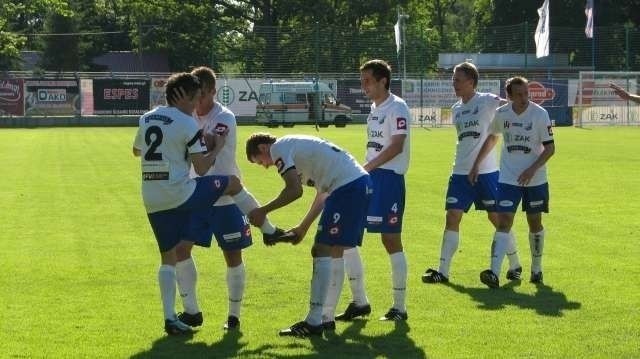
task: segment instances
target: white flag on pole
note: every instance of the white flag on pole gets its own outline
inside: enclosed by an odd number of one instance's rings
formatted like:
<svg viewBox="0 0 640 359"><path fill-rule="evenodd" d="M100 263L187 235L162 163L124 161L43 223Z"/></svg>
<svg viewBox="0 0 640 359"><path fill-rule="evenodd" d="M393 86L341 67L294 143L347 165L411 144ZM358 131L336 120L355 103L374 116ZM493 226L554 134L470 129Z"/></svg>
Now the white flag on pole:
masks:
<svg viewBox="0 0 640 359"><path fill-rule="evenodd" d="M593 23L593 0L587 0L585 10L586 19L585 34L587 38L593 38L593 28L594 24Z"/></svg>
<svg viewBox="0 0 640 359"><path fill-rule="evenodd" d="M537 9L539 16L539 21L535 32L536 54L536 58L544 57L549 55L549 0L545 0L541 8Z"/></svg>
<svg viewBox="0 0 640 359"><path fill-rule="evenodd" d="M394 26L395 38L395 40L397 51L398 54L400 52L401 42L400 24L400 20L398 20Z"/></svg>

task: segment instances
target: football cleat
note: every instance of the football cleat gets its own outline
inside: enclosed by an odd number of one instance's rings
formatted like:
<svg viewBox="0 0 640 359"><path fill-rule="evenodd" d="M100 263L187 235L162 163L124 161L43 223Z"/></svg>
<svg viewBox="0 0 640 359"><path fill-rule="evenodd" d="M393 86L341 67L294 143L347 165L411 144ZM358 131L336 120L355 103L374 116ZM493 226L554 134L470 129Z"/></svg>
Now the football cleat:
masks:
<svg viewBox="0 0 640 359"><path fill-rule="evenodd" d="M191 327L177 319L172 320L166 319L164 328L166 333L169 335L179 335L190 334L193 332Z"/></svg>
<svg viewBox="0 0 640 359"><path fill-rule="evenodd" d="M507 279L512 281L519 280L521 279L522 267L516 267L518 268L508 270L506 274L506 277Z"/></svg>
<svg viewBox="0 0 640 359"><path fill-rule="evenodd" d="M355 302L351 302L343 313L339 314L335 316L335 320L342 321L350 321L357 317L370 315L371 309L370 303L362 306L358 306Z"/></svg>
<svg viewBox="0 0 640 359"><path fill-rule="evenodd" d="M336 327L335 321L323 321L322 324L323 330L330 331L335 331Z"/></svg>
<svg viewBox="0 0 640 359"><path fill-rule="evenodd" d="M223 329L226 330L234 330L239 329L240 323L239 318L235 317L237 316L230 315L227 320L223 326Z"/></svg>
<svg viewBox="0 0 640 359"><path fill-rule="evenodd" d="M538 273L531 272L530 282L532 283L541 284L543 283L543 276L542 272L536 272Z"/></svg>
<svg viewBox="0 0 640 359"><path fill-rule="evenodd" d="M447 277L441 273L433 269L429 268L422 276L422 281L425 283L429 283L433 284L438 283L448 283L449 281Z"/></svg>
<svg viewBox="0 0 640 359"><path fill-rule="evenodd" d="M179 313L178 316L178 320L179 320L183 323L188 325L192 327L197 327L202 325L203 321L202 311L194 314L187 313L185 312L183 313Z"/></svg>
<svg viewBox="0 0 640 359"><path fill-rule="evenodd" d="M480 278L481 282L488 286L490 288L498 288L499 286L499 280L497 276L489 269L485 270L480 273Z"/></svg>
<svg viewBox="0 0 640 359"><path fill-rule="evenodd" d="M323 331L323 324L315 326L311 325L305 321L301 321L294 324L288 328L281 330L279 333L280 336L286 336L307 337L313 335L322 335Z"/></svg>
<svg viewBox="0 0 640 359"><path fill-rule="evenodd" d="M380 321L404 321L408 319L408 315L407 312L403 312L395 308L391 308L385 315L379 318Z"/></svg>
<svg viewBox="0 0 640 359"><path fill-rule="evenodd" d="M280 242L287 243L291 243L296 240L297 240L298 236L293 232L286 232L280 228L276 228L275 232L272 234L263 233L263 240L264 244L268 246L272 246Z"/></svg>

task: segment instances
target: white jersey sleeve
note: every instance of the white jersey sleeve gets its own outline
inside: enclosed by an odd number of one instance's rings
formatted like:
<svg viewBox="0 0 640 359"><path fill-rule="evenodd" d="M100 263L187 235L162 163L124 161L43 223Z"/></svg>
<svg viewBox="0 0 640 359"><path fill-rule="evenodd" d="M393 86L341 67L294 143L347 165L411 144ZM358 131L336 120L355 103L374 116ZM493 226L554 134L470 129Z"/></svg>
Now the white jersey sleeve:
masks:
<svg viewBox="0 0 640 359"><path fill-rule="evenodd" d="M401 174L405 174L408 170L410 155L410 129L411 117L409 109L404 100L392 94L383 103L378 106L372 104L370 113L367 119L367 128L368 138L366 156L366 161L370 161L379 155L391 142L391 137L395 135L406 135L402 152L387 162L383 164L380 168L392 170L396 173Z"/></svg>

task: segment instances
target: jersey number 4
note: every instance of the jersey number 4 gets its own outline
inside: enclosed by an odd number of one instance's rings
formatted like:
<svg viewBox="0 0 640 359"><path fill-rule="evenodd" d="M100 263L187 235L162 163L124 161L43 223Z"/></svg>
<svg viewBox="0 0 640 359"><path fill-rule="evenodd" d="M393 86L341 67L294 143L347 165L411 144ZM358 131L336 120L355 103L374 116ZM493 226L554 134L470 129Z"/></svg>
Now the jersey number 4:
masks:
<svg viewBox="0 0 640 359"><path fill-rule="evenodd" d="M162 152L155 152L162 142L163 138L163 134L161 128L157 126L150 126L145 133L145 142L149 147L147 151L144 156L145 160L150 161L162 161Z"/></svg>

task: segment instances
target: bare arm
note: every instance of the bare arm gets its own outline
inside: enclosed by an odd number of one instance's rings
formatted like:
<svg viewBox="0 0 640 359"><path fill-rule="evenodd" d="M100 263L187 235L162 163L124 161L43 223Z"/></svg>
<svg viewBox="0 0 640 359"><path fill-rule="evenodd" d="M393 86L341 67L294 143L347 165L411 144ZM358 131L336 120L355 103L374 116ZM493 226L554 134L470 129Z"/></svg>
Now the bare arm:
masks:
<svg viewBox="0 0 640 359"><path fill-rule="evenodd" d="M518 183L522 186L527 185L535 174L536 171L547 162L550 157L555 153L555 146L553 142L544 145L543 151L533 164L528 168L522 172L518 178Z"/></svg>
<svg viewBox="0 0 640 359"><path fill-rule="evenodd" d="M625 100L629 100L640 104L640 96L631 94L618 85L611 83L610 82L609 87L613 89L616 94L620 97Z"/></svg>
<svg viewBox="0 0 640 359"><path fill-rule="evenodd" d="M468 175L468 179L471 184L476 184L479 173L479 165L486 157L494 147L498 140L498 135L494 134L489 134L482 146Z"/></svg>
<svg viewBox="0 0 640 359"><path fill-rule="evenodd" d="M325 201L329 194L325 192L317 192L313 202L310 207L306 214L299 224L291 230L298 235L298 240L292 244L298 244L304 237L312 224L322 211L323 210Z"/></svg>
<svg viewBox="0 0 640 359"><path fill-rule="evenodd" d="M281 176L285 182L285 186L277 197L260 208L264 211L265 215L277 209L285 206L301 197L303 192L301 181L297 173L294 169L290 169Z"/></svg>
<svg viewBox="0 0 640 359"><path fill-rule="evenodd" d="M137 148L133 147L132 150L133 155L136 157L142 156L141 155L141 150Z"/></svg>
<svg viewBox="0 0 640 359"><path fill-rule="evenodd" d="M391 160L403 151L404 144L407 134L398 134L391 137L391 143L374 158L363 166L366 171L369 172L372 170L381 166L385 163Z"/></svg>

